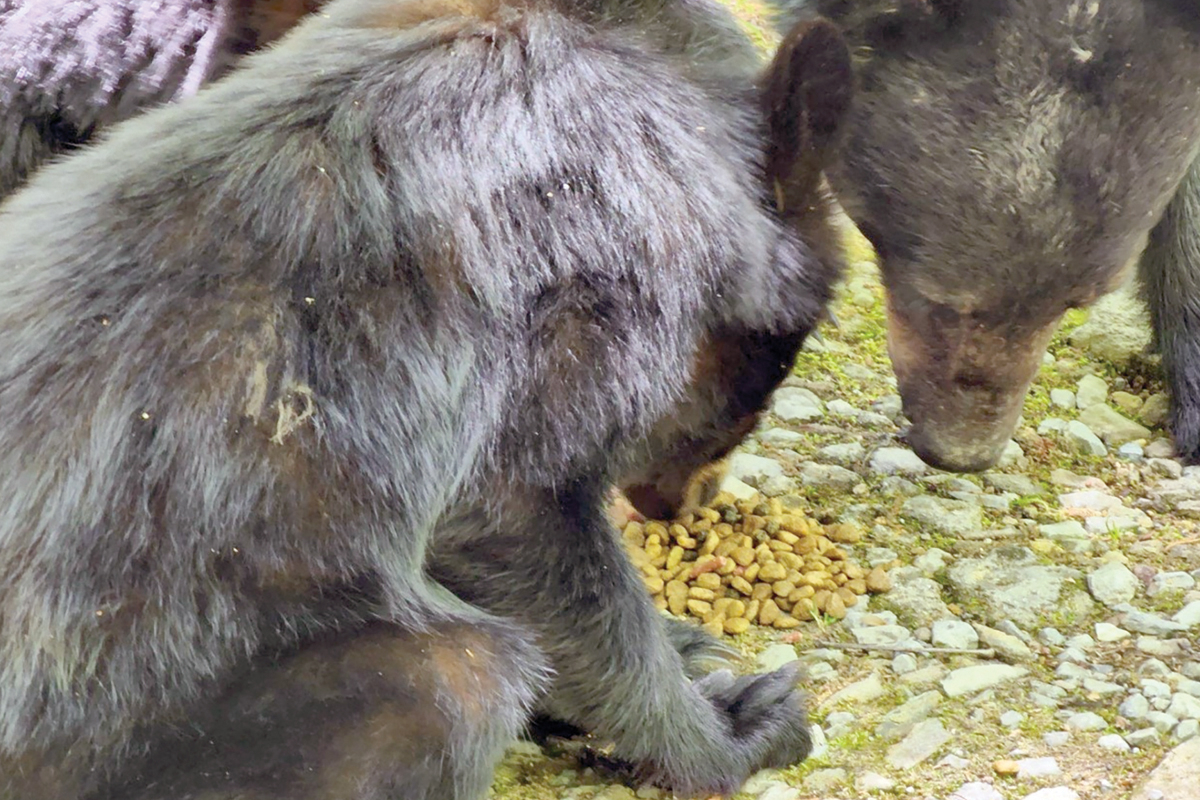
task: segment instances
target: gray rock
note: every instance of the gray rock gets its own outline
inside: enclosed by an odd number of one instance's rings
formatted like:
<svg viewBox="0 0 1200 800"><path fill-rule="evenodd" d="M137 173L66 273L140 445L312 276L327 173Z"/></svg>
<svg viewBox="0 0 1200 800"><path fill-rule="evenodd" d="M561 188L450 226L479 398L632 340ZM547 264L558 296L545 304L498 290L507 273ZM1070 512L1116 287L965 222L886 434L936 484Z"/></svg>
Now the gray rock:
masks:
<svg viewBox="0 0 1200 800"><path fill-rule="evenodd" d="M1021 496L1028 496L1039 495L1043 493L1041 487L1034 481L1025 475L993 472L983 474L983 482L990 487L1000 492L1009 492Z"/></svg>
<svg viewBox="0 0 1200 800"><path fill-rule="evenodd" d="M1078 383L1076 391L1076 405L1078 409L1084 410L1092 406L1106 402L1109 388L1103 379L1095 375L1085 375Z"/></svg>
<svg viewBox="0 0 1200 800"><path fill-rule="evenodd" d="M1141 785L1137 787L1131 796L1131 800L1151 800L1155 798L1177 800L1193 800L1197 795L1194 787L1200 787L1200 737L1195 737L1175 747L1154 769Z"/></svg>
<svg viewBox="0 0 1200 800"><path fill-rule="evenodd" d="M1023 758L1017 761L1018 767L1017 777L1021 779L1031 779L1056 776L1062 774L1061 769L1053 757Z"/></svg>
<svg viewBox="0 0 1200 800"><path fill-rule="evenodd" d="M825 414L824 404L817 395L809 390L797 387L786 387L776 390L772 398L770 412L786 422L797 423L811 422L822 418Z"/></svg>
<svg viewBox="0 0 1200 800"><path fill-rule="evenodd" d="M857 719L853 713L846 711L835 711L827 715L825 719L825 724L826 734L829 739L835 739L843 735L852 731Z"/></svg>
<svg viewBox="0 0 1200 800"><path fill-rule="evenodd" d="M871 456L869 464L870 468L873 472L885 475L921 475L928 471L928 466L912 451L906 448L887 447L876 450Z"/></svg>
<svg viewBox="0 0 1200 800"><path fill-rule="evenodd" d="M825 700L820 706L824 708L844 703L860 704L869 702L884 695L886 691L877 673L872 673L869 677L848 685Z"/></svg>
<svg viewBox="0 0 1200 800"><path fill-rule="evenodd" d="M828 768L814 771L803 779L803 786L807 790L821 794L828 793L837 787L847 782L847 772L841 768ZM798 791L796 797L801 796Z"/></svg>
<svg viewBox="0 0 1200 800"><path fill-rule="evenodd" d="M913 566L917 568L927 575L931 575L936 573L945 568L947 563L950 558L950 553L935 547L930 549L913 560Z"/></svg>
<svg viewBox="0 0 1200 800"><path fill-rule="evenodd" d="M1093 712L1080 712L1072 715L1066 721L1066 725L1070 730L1079 732L1101 730L1107 727L1108 723L1101 717Z"/></svg>
<svg viewBox="0 0 1200 800"><path fill-rule="evenodd" d="M891 767L898 769L909 769L921 763L933 755L953 737L939 719L927 719L917 724L903 740L888 748L886 759Z"/></svg>
<svg viewBox="0 0 1200 800"><path fill-rule="evenodd" d="M1103 696L1119 694L1125 692L1125 687L1119 684L1094 678L1085 678L1082 682L1083 689L1090 694L1094 694Z"/></svg>
<svg viewBox="0 0 1200 800"><path fill-rule="evenodd" d="M902 413L902 398L897 394L882 397L874 402L871 407L873 411L894 420L900 417Z"/></svg>
<svg viewBox="0 0 1200 800"><path fill-rule="evenodd" d="M1147 588L1147 596L1156 597L1161 594L1183 592L1196 587L1196 580L1188 572L1176 571L1174 572L1160 572L1152 578Z"/></svg>
<svg viewBox="0 0 1200 800"><path fill-rule="evenodd" d="M958 619L950 618L935 621L932 626L932 635L931 642L936 647L941 647L963 649L975 649L979 642L979 636L971 625Z"/></svg>
<svg viewBox="0 0 1200 800"><path fill-rule="evenodd" d="M1103 512L1109 512L1123 507L1120 500L1107 492L1091 489L1086 490L1076 491L1059 495L1059 502L1065 508L1080 508Z"/></svg>
<svg viewBox="0 0 1200 800"><path fill-rule="evenodd" d="M1071 788L1064 786L1058 786L1040 789L1025 796L1024 800L1079 800L1079 795Z"/></svg>
<svg viewBox="0 0 1200 800"><path fill-rule="evenodd" d="M895 781L887 777L874 772L868 771L859 776L855 781L855 789L861 792L869 793L874 792L884 792L892 790L897 785Z"/></svg>
<svg viewBox="0 0 1200 800"><path fill-rule="evenodd" d="M796 481L786 476L774 476L761 482L759 488L762 494L768 497L778 497L795 494L797 487Z"/></svg>
<svg viewBox="0 0 1200 800"><path fill-rule="evenodd" d="M844 467L852 467L862 462L866 454L865 448L859 441L839 444L830 445L821 448L815 453L818 461Z"/></svg>
<svg viewBox="0 0 1200 800"><path fill-rule="evenodd" d="M1176 677L1174 682L1176 690L1200 698L1200 681L1189 679L1185 677Z"/></svg>
<svg viewBox="0 0 1200 800"><path fill-rule="evenodd" d="M933 690L925 692L914 697L885 715L876 729L876 735L886 740L898 739L908 734L917 723L929 717L941 702L942 696L940 692Z"/></svg>
<svg viewBox="0 0 1200 800"><path fill-rule="evenodd" d="M1172 692L1171 688L1168 684L1158 680L1146 678L1141 680L1139 684L1143 695L1149 698L1162 697L1170 698Z"/></svg>
<svg viewBox="0 0 1200 800"><path fill-rule="evenodd" d="M921 686L934 684L941 680L946 674L946 669L939 663L934 663L930 665L900 676L900 681L906 685L915 686Z"/></svg>
<svg viewBox="0 0 1200 800"><path fill-rule="evenodd" d="M743 481L732 475L727 474L723 479L720 487L720 491L728 493L738 500L751 498L757 496L757 490Z"/></svg>
<svg viewBox="0 0 1200 800"><path fill-rule="evenodd" d="M861 411L856 418L860 426L871 428L885 428L894 425L893 421L887 416L871 411Z"/></svg>
<svg viewBox="0 0 1200 800"><path fill-rule="evenodd" d="M1147 465L1155 475L1172 479L1177 479L1181 478L1183 469L1182 464L1175 460L1170 458L1156 458L1148 458Z"/></svg>
<svg viewBox="0 0 1200 800"><path fill-rule="evenodd" d="M1025 715L1015 710L1010 710L1001 714L999 718L1000 724L1006 728L1013 729L1019 727L1025 718Z"/></svg>
<svg viewBox="0 0 1200 800"><path fill-rule="evenodd" d="M1046 436L1052 433L1063 433L1066 429L1067 421L1061 418L1047 417L1039 423L1036 430L1039 435Z"/></svg>
<svg viewBox="0 0 1200 800"><path fill-rule="evenodd" d="M1120 367L1126 367L1150 345L1152 337L1150 324L1145 305L1137 295L1136 283L1131 281L1115 291L1099 299L1089 310L1089 316L1085 323L1070 333L1069 342L1091 354Z"/></svg>
<svg viewBox="0 0 1200 800"><path fill-rule="evenodd" d="M889 564L897 560L899 556L895 551L888 548L878 547L869 547L863 555L868 567L873 568Z"/></svg>
<svg viewBox="0 0 1200 800"><path fill-rule="evenodd" d="M1005 800L1004 796L991 784L980 782L970 782L961 786L951 794L948 800Z"/></svg>
<svg viewBox="0 0 1200 800"><path fill-rule="evenodd" d="M1180 741L1186 741L1193 738L1200 737L1200 721L1193 719L1188 719L1180 722L1176 727L1174 731L1174 737Z"/></svg>
<svg viewBox="0 0 1200 800"><path fill-rule="evenodd" d="M791 448L805 441L805 437L798 432L776 427L764 431L758 434L757 437L760 443L778 448Z"/></svg>
<svg viewBox="0 0 1200 800"><path fill-rule="evenodd" d="M1120 734L1104 734L1097 741L1097 745L1103 749L1115 752L1130 752L1131 746Z"/></svg>
<svg viewBox="0 0 1200 800"><path fill-rule="evenodd" d="M1135 632L1158 636L1179 632L1186 630L1185 626L1154 613L1146 612L1130 607L1127 604L1118 609L1124 612L1124 617L1121 624L1124 628Z"/></svg>
<svg viewBox="0 0 1200 800"><path fill-rule="evenodd" d="M1050 399L1052 404L1059 408L1071 410L1076 408L1076 397L1074 391L1058 388L1050 390Z"/></svg>
<svg viewBox="0 0 1200 800"><path fill-rule="evenodd" d="M1086 455L1102 457L1108 454L1107 448L1098 436L1083 423L1075 419L1067 422L1063 432L1067 445L1074 451Z"/></svg>
<svg viewBox="0 0 1200 800"><path fill-rule="evenodd" d="M1126 741L1133 747L1144 748L1157 742L1160 737L1159 731L1152 727L1135 730L1125 735Z"/></svg>
<svg viewBox="0 0 1200 800"><path fill-rule="evenodd" d="M937 619L953 616L941 597L941 586L931 579L925 577L915 568L909 566L891 570L892 588L886 595L887 604L903 617L915 625L930 625Z"/></svg>
<svg viewBox="0 0 1200 800"><path fill-rule="evenodd" d="M1171 618L1174 622L1187 628L1192 628L1200 626L1200 600L1196 600L1188 603L1178 612Z"/></svg>
<svg viewBox="0 0 1200 800"><path fill-rule="evenodd" d="M798 476L800 481L803 485L820 488L826 487L841 491L849 491L862 480L858 474L850 470L840 466L829 464L820 464L812 462L805 462L800 467Z"/></svg>
<svg viewBox="0 0 1200 800"><path fill-rule="evenodd" d="M1028 549L1014 545L1004 545L994 549L983 559L961 559L947 569L947 577L953 587L965 596L973 595L981 599L995 618L1010 620L1026 628L1035 628L1041 614L1065 608L1086 611L1088 606L1079 604L1085 600L1066 585L1080 577L1079 571L1065 567L1040 565L1035 555Z"/></svg>
<svg viewBox="0 0 1200 800"><path fill-rule="evenodd" d="M1200 720L1200 699L1186 693L1178 692L1173 694L1170 704L1165 712L1179 720L1190 719Z"/></svg>
<svg viewBox="0 0 1200 800"><path fill-rule="evenodd" d="M1122 702L1118 708L1118 713L1127 719L1133 721L1138 721L1146 719L1146 715L1150 712L1150 705L1148 700L1143 696L1139 694L1132 694Z"/></svg>
<svg viewBox="0 0 1200 800"><path fill-rule="evenodd" d="M1069 731L1054 731L1044 733L1042 737L1044 743L1049 747L1060 747L1065 745L1069 742L1071 735Z"/></svg>
<svg viewBox="0 0 1200 800"><path fill-rule="evenodd" d="M1039 531L1043 536L1059 544L1065 550L1070 553L1085 554L1091 552L1092 544L1090 537L1082 524L1074 519L1063 522L1039 525Z"/></svg>
<svg viewBox="0 0 1200 800"><path fill-rule="evenodd" d="M757 656L756 663L759 671L766 672L772 672L789 663L799 659L795 648L792 644L778 643L768 647Z"/></svg>
<svg viewBox="0 0 1200 800"><path fill-rule="evenodd" d="M1101 642L1110 643L1120 641L1129 637L1130 633L1110 623L1102 622L1095 624L1096 639Z"/></svg>
<svg viewBox="0 0 1200 800"><path fill-rule="evenodd" d="M1087 577L1088 588L1095 599L1110 608L1132 600L1141 584L1137 577L1124 565L1117 562L1109 562L1090 573Z"/></svg>
<svg viewBox="0 0 1200 800"><path fill-rule="evenodd" d="M1162 711L1150 711L1146 716L1146 721L1156 730L1161 734L1165 734L1173 730L1179 721L1176 717Z"/></svg>
<svg viewBox="0 0 1200 800"><path fill-rule="evenodd" d="M1049 646L1061 647L1065 644L1066 640L1064 635L1056 629L1049 627L1045 627L1038 631L1038 640L1042 643Z"/></svg>
<svg viewBox="0 0 1200 800"><path fill-rule="evenodd" d="M758 796L758 800L799 800L801 796L801 791L781 781L776 781L763 790Z"/></svg>
<svg viewBox="0 0 1200 800"><path fill-rule="evenodd" d="M1126 418L1106 404L1096 404L1080 412L1078 419L1085 425L1109 447L1118 447L1129 442L1150 439L1151 431L1140 424Z"/></svg>
<svg viewBox="0 0 1200 800"><path fill-rule="evenodd" d="M862 645L881 646L888 646L897 645L907 641L911 638L911 634L904 626L894 625L880 625L876 626L863 626L854 628L852 632L857 642Z"/></svg>
<svg viewBox="0 0 1200 800"><path fill-rule="evenodd" d="M1000 457L997 462L996 467L1000 469L1006 469L1014 467L1023 467L1029 465L1023 450L1017 442L1013 440L1009 440L1004 447Z"/></svg>
<svg viewBox="0 0 1200 800"><path fill-rule="evenodd" d="M975 623L974 628L978 635L980 643L985 647L993 648L999 657L1006 661L1027 662L1035 660L1035 655L1021 639L1011 634Z"/></svg>
<svg viewBox="0 0 1200 800"><path fill-rule="evenodd" d="M1139 463L1144 459L1145 451L1141 445L1135 442L1128 442L1120 446L1117 451L1117 456L1122 459L1134 463Z"/></svg>
<svg viewBox="0 0 1200 800"><path fill-rule="evenodd" d="M1147 398L1141 407L1138 415L1145 424L1152 427L1162 427L1167 421L1170 410L1170 399L1166 394L1156 393Z"/></svg>
<svg viewBox="0 0 1200 800"><path fill-rule="evenodd" d="M899 675L904 675L915 671L918 667L918 663L916 657L909 653L899 653L892 659L891 668L894 674Z"/></svg>
<svg viewBox="0 0 1200 800"><path fill-rule="evenodd" d="M982 513L980 508L959 500L952 500L923 495L906 500L901 509L901 514L939 532L952 536L960 536L982 528Z"/></svg>
<svg viewBox="0 0 1200 800"><path fill-rule="evenodd" d="M748 485L756 487L761 483L769 478L783 476L783 465L773 459L746 453L740 452L734 454L728 461L728 474L739 479Z"/></svg>
<svg viewBox="0 0 1200 800"><path fill-rule="evenodd" d="M1029 673L1024 667L996 664L986 664L960 668L950 672L942 681L942 688L949 697L956 697L971 694L1018 679Z"/></svg>
<svg viewBox="0 0 1200 800"><path fill-rule="evenodd" d="M826 410L828 414L835 416L853 418L859 414L860 410L851 404L839 398L829 401L826 405Z"/></svg>
<svg viewBox="0 0 1200 800"><path fill-rule="evenodd" d="M1187 651L1183 640L1169 639L1165 640L1156 637L1140 636L1135 643L1138 651L1146 654L1161 657L1175 657L1184 655Z"/></svg>
<svg viewBox="0 0 1200 800"><path fill-rule="evenodd" d="M750 776L741 788L741 792L752 795L759 795L773 786L782 783L780 780L781 772L776 769L762 769Z"/></svg>

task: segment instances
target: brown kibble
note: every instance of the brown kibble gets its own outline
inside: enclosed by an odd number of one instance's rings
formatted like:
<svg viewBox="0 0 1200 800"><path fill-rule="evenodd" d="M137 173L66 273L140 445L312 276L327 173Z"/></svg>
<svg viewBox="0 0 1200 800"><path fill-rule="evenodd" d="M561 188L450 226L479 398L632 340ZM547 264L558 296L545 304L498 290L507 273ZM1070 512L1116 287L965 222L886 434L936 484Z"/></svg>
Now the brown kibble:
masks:
<svg viewBox="0 0 1200 800"><path fill-rule="evenodd" d="M787 600L793 604L793 605L806 599L813 597L816 592L815 588L809 585L796 587L788 596Z"/></svg>
<svg viewBox="0 0 1200 800"><path fill-rule="evenodd" d="M749 629L751 622L747 619L739 617L727 618L724 622L722 627L725 633L732 635L737 635L745 632Z"/></svg>
<svg viewBox="0 0 1200 800"><path fill-rule="evenodd" d="M773 561L766 564L762 565L758 576L761 581L772 583L785 579L788 571L780 564Z"/></svg>
<svg viewBox="0 0 1200 800"><path fill-rule="evenodd" d="M752 583L756 580L759 574L760 568L759 564L751 564L750 566L746 567L743 573L743 577L748 581Z"/></svg>
<svg viewBox="0 0 1200 800"><path fill-rule="evenodd" d="M776 561L781 564L790 571L799 570L803 565L803 560L798 556L793 553L778 553L776 556Z"/></svg>
<svg viewBox="0 0 1200 800"><path fill-rule="evenodd" d="M659 611L664 611L668 610L668 603L666 597L660 593L652 598L654 607Z"/></svg>
<svg viewBox="0 0 1200 800"><path fill-rule="evenodd" d="M994 771L999 775L1009 776L1018 774L1020 767L1017 761L1004 759L994 762L993 767Z"/></svg>
<svg viewBox="0 0 1200 800"><path fill-rule="evenodd" d="M751 596L754 587L746 580L742 577L738 576L733 576L730 580L730 586L736 591L746 596Z"/></svg>
<svg viewBox="0 0 1200 800"><path fill-rule="evenodd" d="M732 537L734 532L732 526L728 523L722 522L714 524L713 529L722 539Z"/></svg>
<svg viewBox="0 0 1200 800"><path fill-rule="evenodd" d="M714 613L721 614L725 616L729 616L727 612L731 603L735 602L734 598L722 597L717 599L713 603L713 609Z"/></svg>
<svg viewBox="0 0 1200 800"><path fill-rule="evenodd" d="M755 549L755 560L760 566L769 563L775 562L774 554L766 544L760 544Z"/></svg>
<svg viewBox="0 0 1200 800"><path fill-rule="evenodd" d="M891 590L891 581L890 577L882 567L876 567L869 572L865 580L867 591L874 593L881 593Z"/></svg>
<svg viewBox="0 0 1200 800"><path fill-rule="evenodd" d="M763 602L759 611L758 618L759 624L766 626L772 625L780 617L781 612L774 600L768 599Z"/></svg>
<svg viewBox="0 0 1200 800"><path fill-rule="evenodd" d="M794 533L784 530L780 530L775 537L778 540L789 545L793 545L800 541L801 537Z"/></svg>
<svg viewBox="0 0 1200 800"><path fill-rule="evenodd" d="M836 619L843 619L846 615L847 609L843 599L838 593L834 592L829 594L823 611L828 615Z"/></svg>
<svg viewBox="0 0 1200 800"><path fill-rule="evenodd" d="M667 528L661 521L650 521L644 524L644 528L648 542L651 536L657 537L659 542L666 541L668 537Z"/></svg>
<svg viewBox="0 0 1200 800"><path fill-rule="evenodd" d="M720 620L712 620L705 623L702 626L704 630L714 637L720 637L724 629L724 621Z"/></svg>
<svg viewBox="0 0 1200 800"><path fill-rule="evenodd" d="M852 523L841 523L837 524L824 526L824 531L826 536L833 541L841 543L852 544L859 542L862 537L862 532L860 528Z"/></svg>
<svg viewBox="0 0 1200 800"><path fill-rule="evenodd" d="M774 594L778 597L787 597L797 588L794 584L785 580L773 582L771 587Z"/></svg>
<svg viewBox="0 0 1200 800"><path fill-rule="evenodd" d="M695 616L703 618L712 611L711 603L703 600L695 599L689 599L686 603L686 607L689 612Z"/></svg>
<svg viewBox="0 0 1200 800"><path fill-rule="evenodd" d="M777 554L782 553L790 553L792 550L792 546L776 539L772 539L767 544L768 547L772 552Z"/></svg>
<svg viewBox="0 0 1200 800"><path fill-rule="evenodd" d="M627 523L623 531L623 537L626 543L634 547L640 548L644 546L646 542L646 535L642 524L638 522L632 521Z"/></svg>
<svg viewBox="0 0 1200 800"><path fill-rule="evenodd" d="M707 519L702 518L688 525L690 531L695 534L706 534L712 531L713 523Z"/></svg>
<svg viewBox="0 0 1200 800"><path fill-rule="evenodd" d="M721 586L721 577L717 574L713 572L706 572L695 577L694 582L696 586L711 590L718 590Z"/></svg>
<svg viewBox="0 0 1200 800"><path fill-rule="evenodd" d="M665 584L662 579L657 576L645 579L646 585L651 594L658 594L664 591Z"/></svg>
<svg viewBox="0 0 1200 800"><path fill-rule="evenodd" d="M844 574L846 574L849 579L854 580L865 578L865 573L861 566L854 562L850 561L843 562L842 570Z"/></svg>
<svg viewBox="0 0 1200 800"><path fill-rule="evenodd" d="M828 573L821 570L813 570L802 575L801 580L801 584L817 587L822 586L826 580L830 577Z"/></svg>
<svg viewBox="0 0 1200 800"><path fill-rule="evenodd" d="M808 523L804 517L792 514L783 514L780 520L780 529L802 536L809 532Z"/></svg>
<svg viewBox="0 0 1200 800"><path fill-rule="evenodd" d="M835 591L835 595L840 597L846 608L854 607L858 601L858 596L854 593L843 586Z"/></svg>
<svg viewBox="0 0 1200 800"><path fill-rule="evenodd" d="M682 615L686 610L686 604L688 597L688 587L686 583L676 580L672 580L665 584L664 593L668 602L668 607L671 612L676 615Z"/></svg>
<svg viewBox="0 0 1200 800"><path fill-rule="evenodd" d="M832 595L832 592L825 590L820 590L815 593L812 599L814 606L823 613L826 611L827 606L829 599Z"/></svg>
<svg viewBox="0 0 1200 800"><path fill-rule="evenodd" d="M838 547L832 546L823 552L823 556L832 561L843 561L847 558L845 551Z"/></svg>
<svg viewBox="0 0 1200 800"><path fill-rule="evenodd" d="M696 586L691 586L688 591L688 597L692 599L705 601L710 603L716 599L715 593L712 590Z"/></svg>
<svg viewBox="0 0 1200 800"><path fill-rule="evenodd" d="M866 581L862 579L855 579L847 581L845 588L858 595L866 594L867 590Z"/></svg>
<svg viewBox="0 0 1200 800"><path fill-rule="evenodd" d="M676 538L677 543L686 550L696 550L699 544L697 539L689 536L681 536Z"/></svg>
<svg viewBox="0 0 1200 800"><path fill-rule="evenodd" d="M757 599L752 599L746 603L746 609L743 616L748 619L752 620L757 619L761 606L761 602Z"/></svg>
<svg viewBox="0 0 1200 800"><path fill-rule="evenodd" d="M674 568L682 562L684 550L679 545L671 547L667 557L666 564L668 569Z"/></svg>
<svg viewBox="0 0 1200 800"><path fill-rule="evenodd" d="M726 618L742 617L746 615L746 605L742 600L735 598L729 598L729 603L725 608Z"/></svg>
<svg viewBox="0 0 1200 800"><path fill-rule="evenodd" d="M715 525L720 522L720 514L714 508L706 507L696 510L696 515L711 525Z"/></svg>
<svg viewBox="0 0 1200 800"><path fill-rule="evenodd" d="M797 619L789 615L782 615L775 620L772 624L773 627L777 629L792 629L798 627L800 623Z"/></svg>
<svg viewBox="0 0 1200 800"><path fill-rule="evenodd" d="M732 559L732 555L739 547L738 543L732 538L721 539L714 553L719 557L724 557ZM750 557L752 561L753 555L751 550Z"/></svg>
<svg viewBox="0 0 1200 800"><path fill-rule="evenodd" d="M720 565L717 570L718 575L725 576L731 575L737 570L741 568L731 559L718 556L717 558L720 559Z"/></svg>
<svg viewBox="0 0 1200 800"><path fill-rule="evenodd" d="M793 546L793 552L800 555L807 555L816 551L817 547L817 541L815 537L811 536L803 536Z"/></svg>
<svg viewBox="0 0 1200 800"><path fill-rule="evenodd" d="M751 548L747 547L738 547L731 552L731 557L739 566L747 567L754 562L755 554Z"/></svg>
<svg viewBox="0 0 1200 800"><path fill-rule="evenodd" d="M656 559L662 555L662 547L657 543L649 543L644 547L646 556L652 561Z"/></svg>
<svg viewBox="0 0 1200 800"><path fill-rule="evenodd" d="M700 549L701 555L708 555L713 554L721 543L720 537L710 530L705 537L703 544Z"/></svg>
<svg viewBox="0 0 1200 800"><path fill-rule="evenodd" d="M761 601L765 601L773 597L773 591L770 584L762 583L755 583L753 587L751 595L752 599L757 599Z"/></svg>

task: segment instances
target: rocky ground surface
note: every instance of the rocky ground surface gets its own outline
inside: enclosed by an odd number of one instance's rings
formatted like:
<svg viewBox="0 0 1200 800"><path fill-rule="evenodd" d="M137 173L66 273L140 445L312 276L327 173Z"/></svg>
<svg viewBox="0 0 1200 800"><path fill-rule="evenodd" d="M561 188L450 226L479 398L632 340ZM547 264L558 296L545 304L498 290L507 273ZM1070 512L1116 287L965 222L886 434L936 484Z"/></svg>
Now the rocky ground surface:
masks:
<svg viewBox="0 0 1200 800"><path fill-rule="evenodd" d="M899 796L943 800L1068 800L1075 798L1195 800L1200 794L1200 472L1175 461L1163 425L1167 405L1141 313L1129 296L1108 299L1089 313L1072 312L1049 348L1021 424L1000 468L981 475L951 475L928 468L897 437L904 423L886 352L881 292L867 248L853 240L854 265L834 307L840 326L823 326L824 339L807 347L764 424L733 458L727 490L778 500L812 520L858 528L862 538L837 546L864 571L887 570L891 590L859 597L854 605L783 629L754 624L723 636L746 655L747 668L768 669L798 658L806 667L817 752L801 766L754 775L737 797L765 800ZM622 785L580 762L571 746L545 748L517 742L498 772L492 795L499 800L622 800L666 797L654 788Z"/></svg>

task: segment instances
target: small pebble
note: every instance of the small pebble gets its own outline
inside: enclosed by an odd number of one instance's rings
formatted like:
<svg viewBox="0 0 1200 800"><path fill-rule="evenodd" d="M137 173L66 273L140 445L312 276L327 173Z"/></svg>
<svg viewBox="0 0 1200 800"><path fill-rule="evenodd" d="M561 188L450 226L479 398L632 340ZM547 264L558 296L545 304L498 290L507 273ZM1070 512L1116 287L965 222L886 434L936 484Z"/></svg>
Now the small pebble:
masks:
<svg viewBox="0 0 1200 800"><path fill-rule="evenodd" d="M1069 731L1053 731L1044 733L1042 737L1044 743L1050 747L1060 747L1066 745L1069 741L1071 735Z"/></svg>
<svg viewBox="0 0 1200 800"><path fill-rule="evenodd" d="M1100 737L1097 741L1098 746L1106 750L1117 752L1128 752L1131 748L1129 743L1119 734L1107 734Z"/></svg>

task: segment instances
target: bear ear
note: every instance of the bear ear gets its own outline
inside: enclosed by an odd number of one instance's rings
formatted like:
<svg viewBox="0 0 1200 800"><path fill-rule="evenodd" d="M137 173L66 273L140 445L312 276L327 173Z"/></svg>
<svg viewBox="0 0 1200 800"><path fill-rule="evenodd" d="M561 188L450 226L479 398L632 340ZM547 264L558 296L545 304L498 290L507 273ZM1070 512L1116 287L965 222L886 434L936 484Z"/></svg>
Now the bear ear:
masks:
<svg viewBox="0 0 1200 800"><path fill-rule="evenodd" d="M768 143L767 164L768 178L778 181L804 180L794 172L801 167L814 182L837 140L853 96L854 76L848 47L837 27L827 20L818 18L797 23L784 38L767 73L763 96L766 114Z"/></svg>

